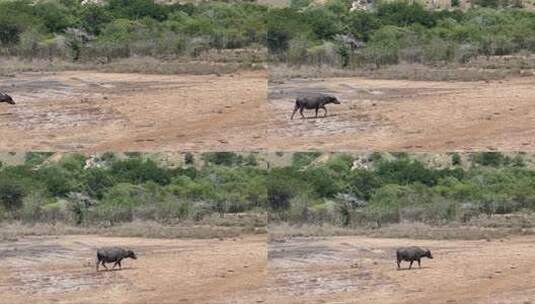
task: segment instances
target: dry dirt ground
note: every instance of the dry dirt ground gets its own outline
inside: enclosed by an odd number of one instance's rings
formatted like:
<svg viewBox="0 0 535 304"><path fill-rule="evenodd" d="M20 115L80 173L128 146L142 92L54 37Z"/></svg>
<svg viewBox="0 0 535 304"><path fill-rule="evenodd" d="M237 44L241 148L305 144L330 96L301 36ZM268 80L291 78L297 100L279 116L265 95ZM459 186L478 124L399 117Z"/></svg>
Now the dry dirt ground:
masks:
<svg viewBox="0 0 535 304"><path fill-rule="evenodd" d="M7 151L20 150L49 150L54 151L77 150L98 151L107 150L122 151L189 150L247 150L258 149L265 140L266 130L266 107L267 77L265 71L245 71L229 75L159 75L116 73L105 73L86 71L66 71L68 72L18 73L12 77L0 77L0 90L12 95L18 104L14 106L0 103L0 127L2 134L0 141L0 150Z"/></svg>
<svg viewBox="0 0 535 304"><path fill-rule="evenodd" d="M266 236L256 235L236 239L210 240L174 240L85 236L35 237L23 238L16 242L0 242L0 303L100 303L254 303L262 300L260 291L264 288L267 258ZM123 264L123 269L118 271L106 271L96 272L94 258L98 246L118 246L132 247L137 253L138 260L127 259Z"/></svg>
<svg viewBox="0 0 535 304"><path fill-rule="evenodd" d="M269 292L271 296L265 303L439 303L510 304L535 303L535 236L487 241L442 241L353 237L309 238L298 238L271 242L268 248ZM398 271L395 262L395 247L417 245L430 248L434 257L433 261L424 257L421 270L415 262L412 270L408 270L408 263L402 263L402 270Z"/></svg>
<svg viewBox="0 0 535 304"><path fill-rule="evenodd" d="M535 151L535 76L485 82L445 82L394 80L379 80L355 78L297 79L269 84L269 104L272 112L268 134L269 146L282 150L301 150L318 148L326 150L392 150L435 151L470 150ZM341 99L342 105L328 105L328 118L312 118L302 120L297 112L295 120L289 120L296 97L310 92L331 93ZM314 111L305 111L306 116L313 117Z"/></svg>

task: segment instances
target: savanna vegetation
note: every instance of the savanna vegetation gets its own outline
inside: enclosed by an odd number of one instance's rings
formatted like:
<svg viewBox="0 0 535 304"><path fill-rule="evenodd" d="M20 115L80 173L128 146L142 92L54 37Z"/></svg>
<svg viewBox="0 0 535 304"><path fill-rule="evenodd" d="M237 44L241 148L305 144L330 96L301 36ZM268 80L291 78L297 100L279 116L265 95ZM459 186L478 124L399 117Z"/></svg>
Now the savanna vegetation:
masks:
<svg viewBox="0 0 535 304"><path fill-rule="evenodd" d="M51 160L49 153L26 153L24 165L5 165L0 168L0 222L24 224L56 224L91 229L96 227L110 228L127 224L134 229L129 234L141 232L152 227L180 225L185 226L199 226L196 231L185 232L194 234L204 230L202 226L241 227L247 231L252 231L258 228L265 231L267 198L266 184L267 172L255 166L254 155L242 156L231 153L207 153L197 158L191 154L186 154L184 164L177 167L163 165L148 154L131 153L125 156L106 153L88 161L88 157L77 154L67 154L59 160ZM173 236L178 233L162 231ZM178 235L185 235L183 230ZM134 224L141 222L149 224Z"/></svg>
<svg viewBox="0 0 535 304"><path fill-rule="evenodd" d="M535 225L532 214L535 210L535 170L527 165L526 155L521 154L509 155L491 152L460 155L456 153L442 155L443 165L430 165L419 159L417 154L373 154L358 158L354 165L355 157L341 153L333 155L326 161L317 161L315 154L293 154L294 165L272 169L267 184L271 224L318 226L324 225L346 229L373 229L406 223L418 223L436 227L453 224L472 226L531 228Z"/></svg>
<svg viewBox="0 0 535 304"><path fill-rule="evenodd" d="M39 1L21 0L8 1L2 0L0 4L0 56L30 60L59 60L78 63L108 63L132 57L155 58L161 60L171 60L184 58L190 60L204 60L220 62L237 61L249 64L263 61L266 36L265 24L267 7L247 2L232 2L211 1L196 4L186 3L165 4L149 0L118 0L100 1L54 0Z"/></svg>
<svg viewBox="0 0 535 304"><path fill-rule="evenodd" d="M27 153L24 165L5 165L0 168L0 219L5 222L48 223L62 223L82 227L99 226L108 227L136 221L149 221L165 224L191 224L214 223L231 225L231 221L247 214L268 214L273 223L321 225L326 224L344 228L374 228L406 222L416 222L434 225L453 223L475 223L483 218L495 218L505 214L532 214L535 210L535 172L530 154L505 154L491 152L464 154L441 154L442 165L433 165L424 161L416 154L375 153L367 155L332 154L327 159L320 153L293 153L291 164L280 164L269 169L264 166L265 155L222 152L197 155L185 154L180 166L163 165L149 154L130 153L126 156L105 153L87 163L87 156L68 153L59 160L52 160L48 153ZM533 223L527 221L520 224L530 228ZM281 157L273 153L271 159ZM260 220L257 225L266 224Z"/></svg>
<svg viewBox="0 0 535 304"><path fill-rule="evenodd" d="M268 49L272 64L283 63L292 65L327 66L346 69L377 68L401 63L431 65L454 63L464 65L478 58L489 58L493 56L518 55L520 59L504 64L509 68L519 69L534 68L534 63L530 56L535 50L535 13L521 8L523 1L493 0L474 1L473 8L461 10L453 0L453 9L436 11L427 9L416 1L376 1L369 10L350 11L352 0L329 0L320 6L309 0L291 0L288 7L271 7L248 1L209 1L197 3L162 3L151 0L118 0L98 1L54 0L38 1L22 0L0 1L0 55L5 58L23 60L63 62L58 68L74 68L69 63L113 64L131 58L145 58L145 60L129 61L124 66L141 65L147 60L152 71L165 70L162 65L158 68L152 60L189 62L202 61L225 63L239 62L245 66L257 66L266 59L263 50ZM24 69L31 69L18 61L5 63ZM498 67L487 60L485 67L494 69ZM43 66L42 61L34 66Z"/></svg>
<svg viewBox="0 0 535 304"><path fill-rule="evenodd" d="M374 69L397 64L419 64L431 66L450 64L465 65L477 58L490 58L494 56L515 55L524 59L508 63L508 68L523 69L534 67L533 60L525 59L535 52L535 12L522 9L522 1L495 1L487 0L475 1L472 8L462 10L455 6L458 0L450 10L430 10L415 1L378 1L368 10L358 10L350 11L352 0L328 0L322 5L312 4L311 0L292 0L289 7L271 9L268 21L268 45L272 61L294 65L326 66L349 69L366 68ZM497 68L490 62L486 62L485 68Z"/></svg>

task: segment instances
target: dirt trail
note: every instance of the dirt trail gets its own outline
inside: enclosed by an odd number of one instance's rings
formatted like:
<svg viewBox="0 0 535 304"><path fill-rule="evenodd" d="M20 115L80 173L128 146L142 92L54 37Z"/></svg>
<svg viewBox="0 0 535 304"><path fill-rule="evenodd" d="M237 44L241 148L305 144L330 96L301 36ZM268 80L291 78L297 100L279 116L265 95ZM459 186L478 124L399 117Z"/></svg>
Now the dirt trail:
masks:
<svg viewBox="0 0 535 304"><path fill-rule="evenodd" d="M320 148L326 150L408 150L412 151L493 150L505 150L530 151L535 150L535 129L533 125L535 118L535 77L526 77L500 81L480 82L444 82L393 80L377 80L358 78L294 79L281 84L269 84L269 105L275 113L271 118L268 138L271 146L286 150L298 150ZM334 93L342 101L343 105L328 105L329 115L326 119L289 119L295 97L308 92ZM314 111L308 111L308 116L312 116Z"/></svg>
<svg viewBox="0 0 535 304"><path fill-rule="evenodd" d="M266 135L266 101L267 83L265 71L250 71L227 75L217 76L124 74L83 71L71 71L52 73L21 73L12 78L0 78L0 90L8 92L18 103L15 107L0 103L0 127L2 131L0 150L8 151L19 150L50 150L54 151L77 150L151 151L160 150L251 150L260 148Z"/></svg>
<svg viewBox="0 0 535 304"><path fill-rule="evenodd" d="M378 239L357 237L307 238L290 239L283 242L271 242L269 246L269 285L270 297L266 303L446 303L499 303L503 304L522 303L532 303L535 299L535 236L489 241L430 241L399 239ZM407 270L408 263L402 264L403 270L397 272L394 258L395 248L415 244L432 248L434 260L422 259L422 269Z"/></svg>
<svg viewBox="0 0 535 304"><path fill-rule="evenodd" d="M251 303L262 300L261 291L265 282L267 253L265 236L253 236L235 239L215 240L172 240L86 236L61 236L57 237L38 237L24 238L15 242L0 242L0 303L26 303L34 301L38 303ZM135 249L138 256L137 260L127 259L123 264L123 270L95 272L94 254L97 246L126 246Z"/></svg>

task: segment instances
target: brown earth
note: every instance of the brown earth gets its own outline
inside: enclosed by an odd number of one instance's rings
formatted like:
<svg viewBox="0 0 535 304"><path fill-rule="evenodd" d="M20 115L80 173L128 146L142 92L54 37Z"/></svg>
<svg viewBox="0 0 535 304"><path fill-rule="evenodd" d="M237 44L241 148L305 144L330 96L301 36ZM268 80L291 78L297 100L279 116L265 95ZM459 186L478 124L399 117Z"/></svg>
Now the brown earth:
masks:
<svg viewBox="0 0 535 304"><path fill-rule="evenodd" d="M0 77L0 90L12 95L18 104L13 106L4 103L0 104L0 127L2 131L0 150L5 151L45 150L54 151L101 151L105 150L122 151L205 150L248 150L259 149L265 140L267 76L265 71L245 71L229 75L159 75L93 72L89 71L66 71L68 72L19 73L11 77Z"/></svg>
<svg viewBox="0 0 535 304"><path fill-rule="evenodd" d="M516 303L533 303L535 299L535 236L499 240L481 241L442 240L438 241L424 240L369 238L361 237L297 238L271 242L268 248L269 266L268 290L270 295L266 303L460 303L495 303L509 304ZM421 270L415 262L413 269L408 270L408 262L402 263L402 270L398 271L395 262L395 247L417 245L430 248L434 257L433 261L424 257Z"/></svg>
<svg viewBox="0 0 535 304"><path fill-rule="evenodd" d="M269 148L281 150L297 150L320 149L334 151L350 150L449 151L497 150L504 151L535 151L535 77L527 77L488 82L445 82L394 80L379 80L355 78L297 79L269 85L269 102L272 112L268 137ZM290 120L295 97L310 92L334 93L341 101L341 105L328 105L329 117L300 119L298 112L294 120ZM314 116L311 110L305 112L308 117Z"/></svg>
<svg viewBox="0 0 535 304"><path fill-rule="evenodd" d="M535 151L535 128L531 127L535 118L535 77L516 78L486 82L444 82L393 80L378 80L359 78L297 79L269 85L269 102L265 102L267 89L266 71L246 71L230 75L216 76L124 74L77 71L51 73L20 73L10 78L0 78L0 89L14 96L18 105L0 104L1 151L43 150L60 151L161 151L194 150L201 151L304 150L313 149L332 150L463 151L497 150L506 151ZM335 93L342 101L342 105L330 105L328 118L290 120L294 97L308 92ZM308 117L314 113L307 111Z"/></svg>
<svg viewBox="0 0 535 304"><path fill-rule="evenodd" d="M0 242L0 303L100 303L252 303L263 300L260 292L264 287L266 272L267 253L265 236L257 235L234 239L212 240L184 240L104 237L92 236L27 237L14 242ZM96 272L94 257L98 246L126 246L134 249L138 256L137 260L128 259L124 261L122 270Z"/></svg>

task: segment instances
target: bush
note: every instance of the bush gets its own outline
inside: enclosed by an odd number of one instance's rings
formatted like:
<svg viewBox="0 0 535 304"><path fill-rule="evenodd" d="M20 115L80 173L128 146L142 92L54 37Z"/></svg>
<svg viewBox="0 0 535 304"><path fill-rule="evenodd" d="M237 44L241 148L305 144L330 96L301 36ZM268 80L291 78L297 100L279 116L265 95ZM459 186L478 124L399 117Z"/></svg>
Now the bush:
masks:
<svg viewBox="0 0 535 304"><path fill-rule="evenodd" d="M241 156L235 153L231 152L211 152L203 154L203 160L208 163L210 163L216 165L220 165L229 166L238 165L242 163L243 159Z"/></svg>
<svg viewBox="0 0 535 304"><path fill-rule="evenodd" d="M435 17L420 4L415 2L411 4L399 1L391 2L385 2L387 1L379 3L377 7L377 17L383 21L383 24L398 26L406 26L415 24L419 24L428 27L433 27L436 23Z"/></svg>
<svg viewBox="0 0 535 304"><path fill-rule="evenodd" d="M502 153L498 152L480 152L482 153L477 153L473 155L472 159L472 163L484 166L489 166L498 167L502 165L507 165L510 161L508 157L504 156Z"/></svg>
<svg viewBox="0 0 535 304"><path fill-rule="evenodd" d="M278 178L274 177L268 180L267 189L267 197L268 205L269 209L275 212L283 211L289 209L290 205L290 200L296 195L296 190L288 183Z"/></svg>
<svg viewBox="0 0 535 304"><path fill-rule="evenodd" d="M430 186L436 185L438 174L432 170L427 168L421 163L417 161L408 159L400 159L393 161L385 161L379 163L376 169L376 174L382 179L384 183L390 183L404 185L417 182Z"/></svg>
<svg viewBox="0 0 535 304"><path fill-rule="evenodd" d="M54 153L51 152L27 152L25 155L25 164L29 166L34 166L42 164L42 163Z"/></svg>
<svg viewBox="0 0 535 304"><path fill-rule="evenodd" d="M65 1L53 0L36 2L21 0L0 2L0 52L32 58L52 59L57 57L65 59L67 53L72 61L85 60L100 60L105 59L108 63L115 58L129 57L136 55L162 57L186 55L187 48L191 46L191 55L198 56L202 50L228 48L258 48L258 44L265 45L265 19L267 12L266 7L249 3L227 3L173 4L160 3L150 0L112 0L97 4L91 3L82 4L78 1Z"/></svg>
<svg viewBox="0 0 535 304"><path fill-rule="evenodd" d="M24 198L26 194L26 191L23 185L15 180L11 180L5 177L0 177L0 207L2 207L8 211L13 211L18 209L22 207Z"/></svg>
<svg viewBox="0 0 535 304"><path fill-rule="evenodd" d="M101 168L91 168L86 171L84 176L85 190L90 196L98 199L102 199L104 194L107 189L113 187L116 183L115 178L109 174L108 170Z"/></svg>
<svg viewBox="0 0 535 304"><path fill-rule="evenodd" d="M300 168L304 167L308 165L322 154L319 152L296 152L292 154L292 166L296 168Z"/></svg>
<svg viewBox="0 0 535 304"><path fill-rule="evenodd" d="M359 198L368 201L372 196L376 190L382 186L382 182L379 176L367 170L354 170L349 177L349 191L354 194Z"/></svg>
<svg viewBox="0 0 535 304"><path fill-rule="evenodd" d="M166 170L158 166L153 160L149 159L145 160L139 157L134 157L134 158L118 161L113 163L110 169L112 174L116 176L118 180L123 182L142 183L152 181L161 185L169 184L170 180L170 173Z"/></svg>
<svg viewBox="0 0 535 304"><path fill-rule="evenodd" d="M226 214L258 213L269 211L270 220L335 225L350 227L375 227L391 223L414 221L440 225L452 222L466 222L481 215L490 216L535 210L535 172L526 161L528 156L520 153L510 156L493 153L471 153L470 158L476 166L460 166L461 155L450 154L453 166L443 169L420 161L412 154L402 153L370 154L366 168L353 168L353 156L346 154L323 154L314 153L294 153L291 166L264 169L254 166L256 159L253 154L243 157L233 154L206 154L201 157L211 160L204 165L170 168L162 167L148 155L129 153L126 160L107 153L101 156L97 166L85 167L85 156L70 153L59 160L47 159L45 154L28 153L25 165L0 167L0 219L19 219L29 222L64 222L82 225L102 224L108 225L140 219L168 223L184 221L210 221L225 222Z"/></svg>
<svg viewBox="0 0 535 304"><path fill-rule="evenodd" d="M462 164L461 155L460 157L459 153L453 153L451 158L452 162L452 165L457 166L461 165Z"/></svg>
<svg viewBox="0 0 535 304"><path fill-rule="evenodd" d="M194 155L192 154L193 153L187 152L184 159L186 165L193 165L194 163Z"/></svg>
<svg viewBox="0 0 535 304"><path fill-rule="evenodd" d="M73 174L66 169L60 166L56 165L50 165L40 169L38 172L38 176L39 180L43 182L47 190L54 196L66 196L70 192L77 190L77 185L75 180Z"/></svg>
<svg viewBox="0 0 535 304"><path fill-rule="evenodd" d="M268 18L268 46L274 60L285 61L291 64L327 65L338 67L355 67L373 64L377 66L397 64L401 61L433 64L451 62L466 63L478 56L510 55L522 51L532 52L535 48L533 41L533 26L535 22L535 13L515 10L494 10L482 8L465 11L457 10L429 11L420 4L403 2L380 2L374 10L349 12L347 1L331 1L322 6L313 6L304 8L300 5L282 9L272 9ZM331 52L325 52L328 46L338 41L336 37L350 34L362 43L350 47L337 45L338 57L335 61ZM514 6L518 4L499 1L495 3L481 3L482 6L499 7ZM310 59L312 49L315 58Z"/></svg>

